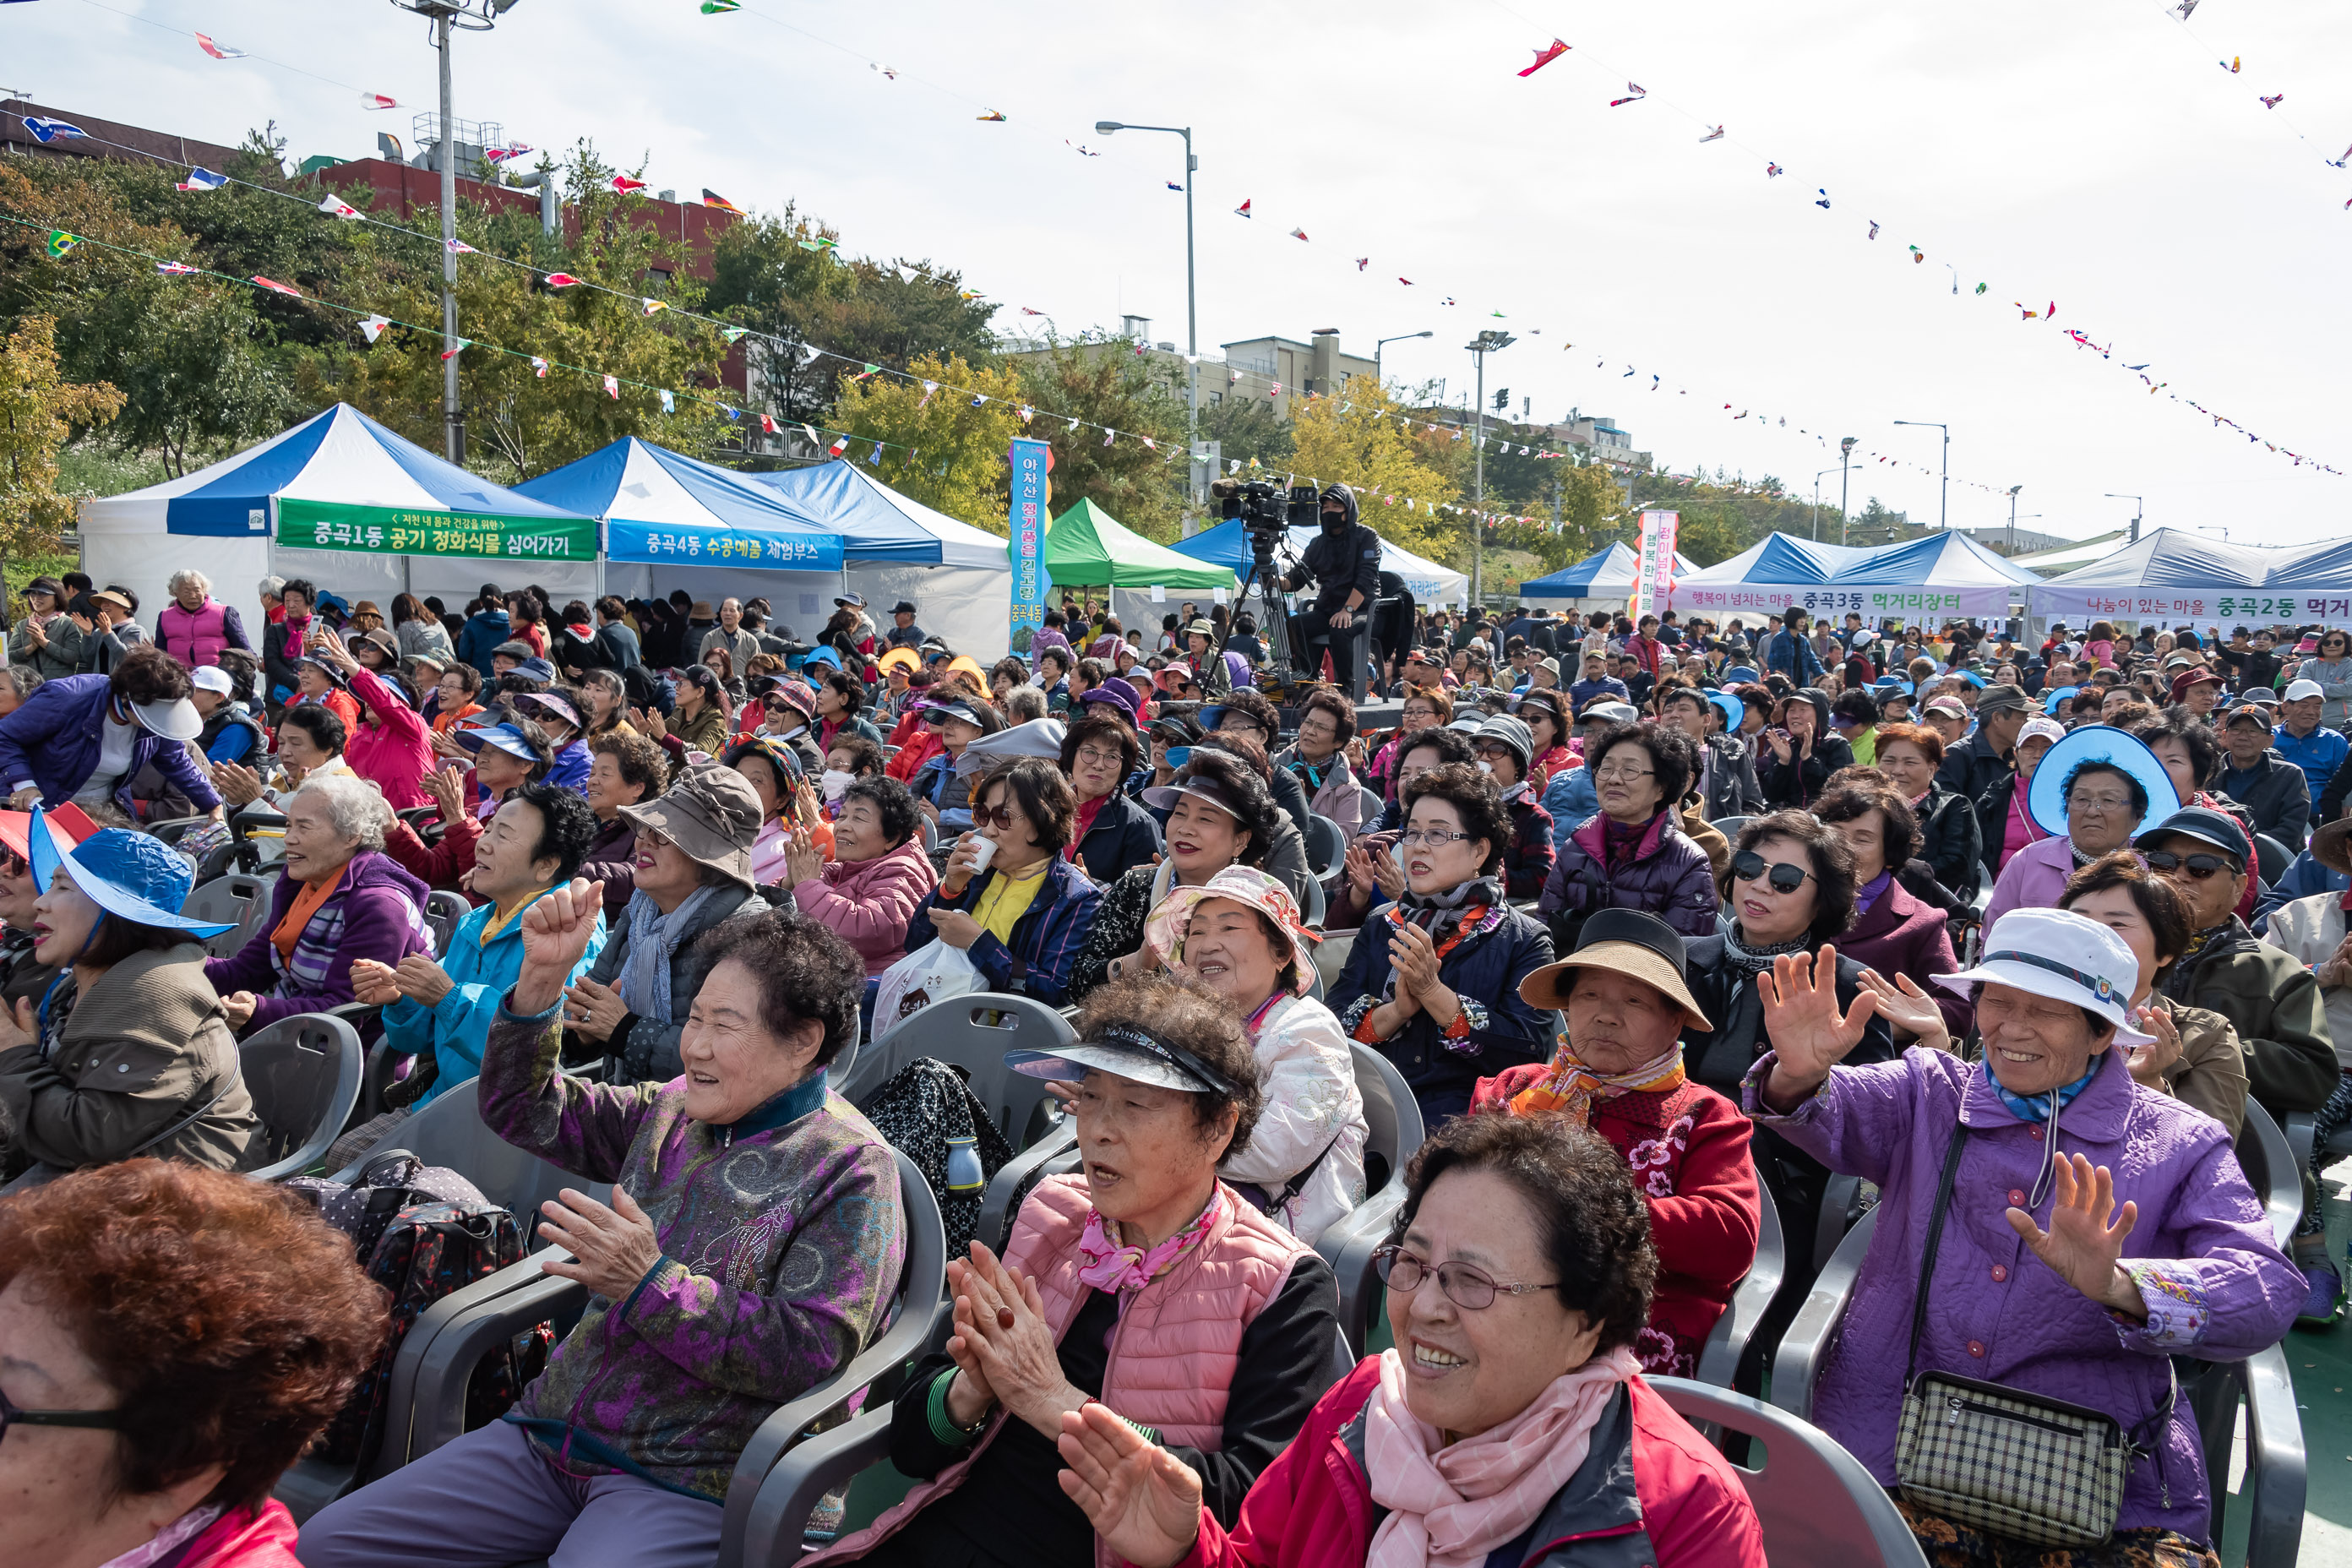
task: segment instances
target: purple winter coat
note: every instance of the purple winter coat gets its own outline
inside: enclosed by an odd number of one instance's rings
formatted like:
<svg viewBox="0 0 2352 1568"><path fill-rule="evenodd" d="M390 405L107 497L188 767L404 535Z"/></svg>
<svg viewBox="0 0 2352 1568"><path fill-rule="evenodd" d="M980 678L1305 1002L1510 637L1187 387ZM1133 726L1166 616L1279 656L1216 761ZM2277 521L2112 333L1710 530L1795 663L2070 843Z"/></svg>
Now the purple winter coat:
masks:
<svg viewBox="0 0 2352 1568"><path fill-rule="evenodd" d="M1825 1086L1786 1118L1769 1114L1759 1089L1777 1056L1760 1058L1741 1088L1748 1113L1830 1167L1879 1184L1878 1217L1839 1341L1825 1361L1814 1419L1885 1484L1892 1485L1908 1339L1925 1238L1952 1131L1962 1117L1969 1128L1939 1245L1917 1363L2103 1411L2130 1429L2164 1403L2173 1353L2223 1363L2275 1344L2291 1327L2306 1290L2303 1278L2274 1242L2263 1206L2244 1179L2225 1129L2203 1112L2137 1086L2111 1052L2096 1058L2101 1070L2057 1118L2061 1152L2084 1154L2114 1172L2116 1201L2138 1205L2124 1258L2151 1310L2142 1325L2099 1308L2032 1255L2004 1217L2009 1205L2023 1206L2043 1161L2042 1126L2016 1118L1975 1062L1917 1047L1893 1062L1833 1068ZM2129 1470L2117 1529L2163 1528L2202 1541L2210 1525L2201 1440L2184 1393L2153 1458ZM2031 1210L2046 1230L2053 1198Z"/></svg>
<svg viewBox="0 0 2352 1568"><path fill-rule="evenodd" d="M9 792L26 780L37 784L46 805L53 809L70 801L99 765L110 693L110 677L93 674L48 679L0 721L0 788ZM140 728L133 741L129 764L112 797L126 815L137 817L128 786L151 763L201 811L209 811L221 801L205 773L198 769L189 747Z"/></svg>
<svg viewBox="0 0 2352 1568"><path fill-rule="evenodd" d="M381 851L361 850L347 864L340 886L311 916L298 939L290 963L280 955L271 939L303 885L282 876L273 889L270 911L254 936L234 955L206 960L205 974L223 997L243 989L255 994L257 1004L247 1034L292 1015L323 1011L354 1001L351 975L352 963L365 957L394 968L410 953L435 954L434 939L421 914L430 889Z"/></svg>
<svg viewBox="0 0 2352 1568"><path fill-rule="evenodd" d="M1564 915L1580 919L1604 908L1629 908L1654 913L1686 938L1716 934L1720 900L1708 856L1675 825L1674 811L1663 808L1652 820L1630 861L1612 870L1606 864L1604 837L1608 818L1597 813L1581 823L1561 842L1558 860L1542 888L1538 909L1548 920Z"/></svg>

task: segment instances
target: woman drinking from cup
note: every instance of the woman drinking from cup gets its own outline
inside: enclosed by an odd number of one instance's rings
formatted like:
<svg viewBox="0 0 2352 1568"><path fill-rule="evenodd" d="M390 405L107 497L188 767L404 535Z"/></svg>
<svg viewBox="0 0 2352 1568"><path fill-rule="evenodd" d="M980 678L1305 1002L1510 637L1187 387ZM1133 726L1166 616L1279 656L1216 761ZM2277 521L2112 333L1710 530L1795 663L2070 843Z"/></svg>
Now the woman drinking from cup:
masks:
<svg viewBox="0 0 2352 1568"><path fill-rule="evenodd" d="M1052 761L1025 756L996 764L971 787L976 831L963 835L949 858L940 885L919 905L909 921L906 945L910 953L935 939L966 952L990 991L1027 995L1058 1007L1069 998L1077 958L1084 951L1102 895L1080 869L1059 856L1075 834L1076 802L1068 782Z"/></svg>

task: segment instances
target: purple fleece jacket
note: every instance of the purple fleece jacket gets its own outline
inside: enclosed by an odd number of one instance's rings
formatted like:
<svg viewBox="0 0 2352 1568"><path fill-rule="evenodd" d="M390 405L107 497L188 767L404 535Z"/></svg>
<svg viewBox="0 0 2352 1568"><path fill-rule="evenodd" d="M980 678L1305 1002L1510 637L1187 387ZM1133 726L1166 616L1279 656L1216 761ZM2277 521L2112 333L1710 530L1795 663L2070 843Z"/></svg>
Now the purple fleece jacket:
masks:
<svg viewBox="0 0 2352 1568"><path fill-rule="evenodd" d="M559 1010L521 1017L507 1010L510 992L489 1027L478 1085L483 1121L505 1141L592 1181L612 1181L641 1204L655 1227L663 1256L622 1302L595 1298L509 1415L572 1472L624 1471L673 1489L721 1500L741 1450L772 1410L826 1377L880 1330L902 1271L907 1233L894 1155L878 1131L817 1074L730 1126L692 1121L684 1112L686 1080L610 1087L561 1073Z"/></svg>
<svg viewBox="0 0 2352 1568"><path fill-rule="evenodd" d="M269 913L255 935L235 955L206 960L205 974L223 997L239 990L254 992L258 1003L247 1033L290 1016L322 1011L354 1001L351 975L352 963L365 957L394 968L408 953L434 954L436 945L421 914L429 892L427 886L381 852L362 850L348 862L340 885L303 927L290 963L281 957L271 939L303 885L284 876L275 884Z"/></svg>
<svg viewBox="0 0 2352 1568"><path fill-rule="evenodd" d="M2170 1355L2235 1361L2277 1342L2288 1331L2305 1294L2305 1281L2275 1243L2263 1205L2245 1180L2224 1128L2202 1111L2137 1086L2112 1052L2096 1057L2097 1075L2058 1115L2057 1147L2112 1171L2116 1203L2136 1202L2138 1214L2122 1256L2151 1311L2144 1325L2109 1312L2075 1289L2027 1248L2004 1217L2010 1205L2026 1207L2047 1150L2043 1122L2021 1121L1987 1080L1983 1065L1918 1047L1895 1061L1833 1069L1822 1089L1784 1118L1764 1111L1759 1089L1777 1057L1761 1057L1741 1087L1743 1110L1832 1169L1880 1185L1878 1218L1838 1342L1826 1359L1814 1418L1885 1485L1895 1483L1895 1453L1920 1262L1944 1160L1959 1120L1969 1126L1940 1241L1917 1364L2103 1411L2130 1429L2166 1404ZM2202 1440L2184 1391L2149 1458L2130 1467L2116 1529L2166 1528L2202 1541L2209 1526ZM2029 1212L2047 1230L2054 1199L2047 1194Z"/></svg>

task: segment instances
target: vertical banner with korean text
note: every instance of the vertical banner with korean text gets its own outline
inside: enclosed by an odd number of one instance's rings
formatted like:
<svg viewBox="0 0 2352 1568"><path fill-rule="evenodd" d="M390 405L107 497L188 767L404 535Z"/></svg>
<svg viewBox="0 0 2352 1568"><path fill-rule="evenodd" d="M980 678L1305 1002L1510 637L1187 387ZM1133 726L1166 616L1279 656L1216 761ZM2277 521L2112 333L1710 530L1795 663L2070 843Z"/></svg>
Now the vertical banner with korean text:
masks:
<svg viewBox="0 0 2352 1568"><path fill-rule="evenodd" d="M1677 511L1646 510L1641 514L1637 570L1626 614L1638 625L1641 617L1667 602L1674 587L1673 573L1679 520Z"/></svg>
<svg viewBox="0 0 2352 1568"><path fill-rule="evenodd" d="M1043 556L1050 489L1051 448L1041 440L1014 439L1010 447L1011 472L1008 551L1011 563L1011 650L1025 658L1042 624L1047 588Z"/></svg>

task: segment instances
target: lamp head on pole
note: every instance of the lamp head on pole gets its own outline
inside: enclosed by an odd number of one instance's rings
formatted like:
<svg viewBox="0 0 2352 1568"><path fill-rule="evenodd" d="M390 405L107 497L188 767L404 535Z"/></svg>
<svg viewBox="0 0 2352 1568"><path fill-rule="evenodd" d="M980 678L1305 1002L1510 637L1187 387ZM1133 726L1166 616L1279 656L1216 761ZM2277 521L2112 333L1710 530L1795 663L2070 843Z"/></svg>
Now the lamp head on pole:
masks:
<svg viewBox="0 0 2352 1568"><path fill-rule="evenodd" d="M1840 449L1843 456L1850 456L1851 452L1857 443L1857 438L1850 436L1843 438L1840 443Z"/></svg>
<svg viewBox="0 0 2352 1568"><path fill-rule="evenodd" d="M1124 122L1107 121L1100 121L1096 123L1095 129L1097 134L1110 135L1125 128Z"/></svg>
<svg viewBox="0 0 2352 1568"><path fill-rule="evenodd" d="M515 4L517 0L391 0L395 6L432 19L446 18L453 26L467 30L488 30Z"/></svg>

